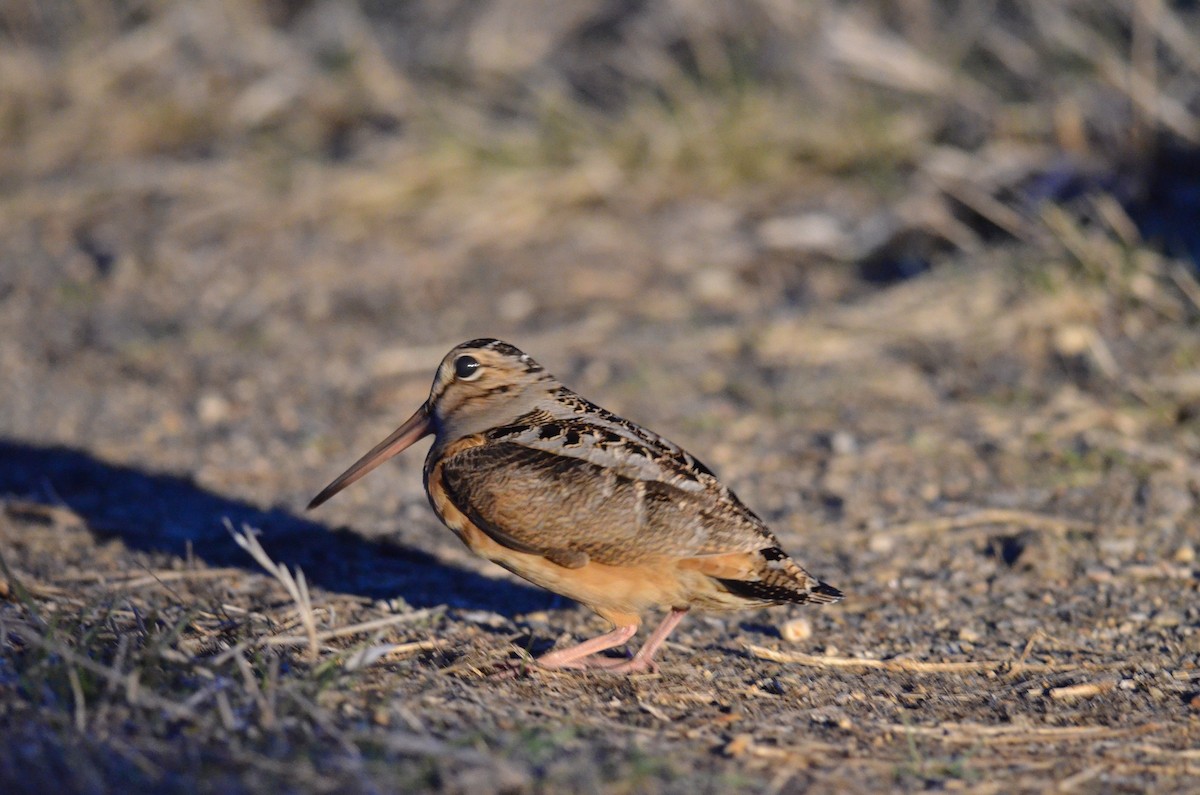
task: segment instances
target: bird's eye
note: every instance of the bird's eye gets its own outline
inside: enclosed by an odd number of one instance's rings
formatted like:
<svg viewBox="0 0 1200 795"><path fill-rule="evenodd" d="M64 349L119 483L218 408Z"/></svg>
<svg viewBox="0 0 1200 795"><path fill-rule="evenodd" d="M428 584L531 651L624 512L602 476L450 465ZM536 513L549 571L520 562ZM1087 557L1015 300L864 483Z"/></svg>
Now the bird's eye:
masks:
<svg viewBox="0 0 1200 795"><path fill-rule="evenodd" d="M469 381L478 377L481 373L480 364L473 356L464 355L457 358L454 363L455 373L456 377L460 380Z"/></svg>

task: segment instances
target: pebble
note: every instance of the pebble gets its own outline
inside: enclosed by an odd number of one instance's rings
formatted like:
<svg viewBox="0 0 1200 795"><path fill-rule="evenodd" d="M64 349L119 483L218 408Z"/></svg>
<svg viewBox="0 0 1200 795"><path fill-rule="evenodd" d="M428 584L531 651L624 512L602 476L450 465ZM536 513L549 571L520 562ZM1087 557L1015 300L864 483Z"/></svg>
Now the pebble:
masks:
<svg viewBox="0 0 1200 795"><path fill-rule="evenodd" d="M837 258L850 258L854 252L853 240L842 227L838 219L826 213L814 212L799 215L767 219L760 224L757 230L759 238L764 247L774 250L820 254Z"/></svg>
<svg viewBox="0 0 1200 795"><path fill-rule="evenodd" d="M785 622L779 627L779 631L782 638L790 642L797 642L805 640L812 636L813 630L811 622L806 618L797 618Z"/></svg>
<svg viewBox="0 0 1200 795"><path fill-rule="evenodd" d="M890 553L895 549L896 543L894 537L884 534L871 535L867 543L869 551L881 555Z"/></svg>
<svg viewBox="0 0 1200 795"><path fill-rule="evenodd" d="M711 267L699 271L693 278L691 284L692 292L702 301L714 304L722 304L730 302L736 298L739 292L739 287L735 274L724 268Z"/></svg>
<svg viewBox="0 0 1200 795"><path fill-rule="evenodd" d="M1175 562L1182 564L1190 564L1196 561L1196 552L1194 546L1189 542L1184 542L1173 555Z"/></svg>
<svg viewBox="0 0 1200 795"><path fill-rule="evenodd" d="M1068 702L1092 697L1105 692L1112 687L1111 682L1091 682L1053 688L1047 691L1051 699Z"/></svg>
<svg viewBox="0 0 1200 795"><path fill-rule="evenodd" d="M494 612L483 610L467 610L459 613L459 617L465 621L475 624L496 628L506 626L510 623L504 616ZM527 622L531 618L527 615L523 617Z"/></svg>
<svg viewBox="0 0 1200 795"><path fill-rule="evenodd" d="M844 430L837 430L830 436L830 443L831 451L837 455L852 455L858 452L859 448L857 440L854 435Z"/></svg>
<svg viewBox="0 0 1200 795"><path fill-rule="evenodd" d="M197 417L204 426L215 426L229 418L231 411L231 404L221 395L211 392L206 392L199 397L196 406Z"/></svg>
<svg viewBox="0 0 1200 795"><path fill-rule="evenodd" d="M1172 610L1163 610L1155 614L1151 622L1157 626L1167 628L1179 626L1183 621L1182 615L1176 611Z"/></svg>

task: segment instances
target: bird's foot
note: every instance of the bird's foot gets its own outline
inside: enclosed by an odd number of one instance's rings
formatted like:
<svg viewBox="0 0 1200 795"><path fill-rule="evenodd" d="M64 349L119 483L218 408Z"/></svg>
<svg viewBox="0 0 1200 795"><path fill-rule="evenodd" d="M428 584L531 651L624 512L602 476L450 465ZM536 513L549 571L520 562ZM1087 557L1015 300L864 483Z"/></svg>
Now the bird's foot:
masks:
<svg viewBox="0 0 1200 795"><path fill-rule="evenodd" d="M635 657L629 659L599 658L586 667L599 669L608 673L621 674L658 673L659 667L654 660Z"/></svg>
<svg viewBox="0 0 1200 795"><path fill-rule="evenodd" d="M547 664L538 659L531 660L525 659L508 661L489 674L488 678L502 680L519 678L528 675L538 668L545 670L593 670L617 674L657 673L659 669L658 664L652 660L634 658L626 659L590 655L586 657L565 661L551 661Z"/></svg>

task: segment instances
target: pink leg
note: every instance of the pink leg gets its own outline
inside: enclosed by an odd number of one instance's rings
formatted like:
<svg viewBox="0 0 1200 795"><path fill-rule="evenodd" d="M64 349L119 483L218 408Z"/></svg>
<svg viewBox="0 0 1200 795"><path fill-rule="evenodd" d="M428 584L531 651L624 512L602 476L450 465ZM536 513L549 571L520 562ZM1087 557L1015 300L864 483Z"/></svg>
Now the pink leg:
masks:
<svg viewBox="0 0 1200 795"><path fill-rule="evenodd" d="M638 629L637 625L619 626L610 632L565 649L546 653L536 659L537 664L541 667L549 669L566 668L584 668L598 665L603 666L603 661L597 660L593 661L586 658L599 652L624 644L635 635Z"/></svg>
<svg viewBox="0 0 1200 795"><path fill-rule="evenodd" d="M656 670L657 666L652 659L657 650L671 632L680 622L687 613L687 609L672 608L670 612L658 626L631 660L613 665L601 665L609 671L615 673L633 673Z"/></svg>
<svg viewBox="0 0 1200 795"><path fill-rule="evenodd" d="M622 625L607 633L574 646L544 654L535 660L536 664L547 669L581 669L593 667L601 668L611 665L620 665L622 661L593 657L597 653L624 644L637 633L638 625ZM525 670L524 664L520 662L506 664L491 674L492 678L506 679L521 675Z"/></svg>

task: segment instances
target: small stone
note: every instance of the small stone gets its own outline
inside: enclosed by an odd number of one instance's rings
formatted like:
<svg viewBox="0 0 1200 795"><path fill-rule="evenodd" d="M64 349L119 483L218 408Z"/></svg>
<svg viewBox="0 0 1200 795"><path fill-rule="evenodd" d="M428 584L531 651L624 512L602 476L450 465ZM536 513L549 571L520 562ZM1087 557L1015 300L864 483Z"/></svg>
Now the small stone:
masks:
<svg viewBox="0 0 1200 795"><path fill-rule="evenodd" d="M465 621L475 624L496 628L506 626L509 622L504 616L490 611L482 610L470 610L468 611L463 611L458 615ZM527 614L525 620L531 620Z"/></svg>
<svg viewBox="0 0 1200 795"><path fill-rule="evenodd" d="M834 432L830 438L830 446L833 453L837 455L854 455L858 450L858 444L854 435L844 430L839 430Z"/></svg>
<svg viewBox="0 0 1200 795"><path fill-rule="evenodd" d="M1183 618L1178 612L1171 610L1164 610L1155 614L1151 622L1156 626L1167 628L1179 626L1183 622Z"/></svg>
<svg viewBox="0 0 1200 795"><path fill-rule="evenodd" d="M812 636L813 630L811 622L806 618L797 618L785 622L779 627L779 631L782 638L790 642L797 642L805 640Z"/></svg>
<svg viewBox="0 0 1200 795"><path fill-rule="evenodd" d="M981 637L979 633L969 628L965 627L959 630L958 634L959 640L968 643L975 643L979 641Z"/></svg>
<svg viewBox="0 0 1200 795"><path fill-rule="evenodd" d="M735 275L728 270L714 267L704 269L697 273L692 280L692 290L699 299L708 303L717 304L724 304L734 299L740 290Z"/></svg>
<svg viewBox="0 0 1200 795"><path fill-rule="evenodd" d="M1054 346L1059 354L1065 357L1082 355L1088 351L1096 337L1096 332L1091 326L1083 324L1067 324L1056 328L1054 335Z"/></svg>
<svg viewBox="0 0 1200 795"><path fill-rule="evenodd" d="M413 611L413 608L401 597L396 597L389 599L378 599L374 604L374 608L378 611L384 613L404 613Z"/></svg>
<svg viewBox="0 0 1200 795"><path fill-rule="evenodd" d="M868 550L875 554L885 555L891 553L894 549L896 545L894 537L886 534L875 534L870 537L867 542Z"/></svg>
<svg viewBox="0 0 1200 795"><path fill-rule="evenodd" d="M1190 698L1187 703L1190 710L1200 713L1200 693L1196 693Z"/></svg>
<svg viewBox="0 0 1200 795"><path fill-rule="evenodd" d="M1111 682L1091 682L1053 688L1048 691L1049 698L1056 700L1069 702L1089 698L1105 692L1112 687Z"/></svg>
<svg viewBox="0 0 1200 795"><path fill-rule="evenodd" d="M1178 563L1187 565L1196 561L1196 552L1194 546L1189 542L1184 542L1174 554L1174 560Z"/></svg>
<svg viewBox="0 0 1200 795"><path fill-rule="evenodd" d="M208 426L214 426L228 419L231 411L231 404L222 396L212 392L206 392L199 397L196 406L196 414L202 424Z"/></svg>
<svg viewBox="0 0 1200 795"><path fill-rule="evenodd" d="M825 255L840 258L849 258L853 253L852 240L836 217L823 213L815 212L800 215L767 219L760 224L757 230L760 241L767 249Z"/></svg>

